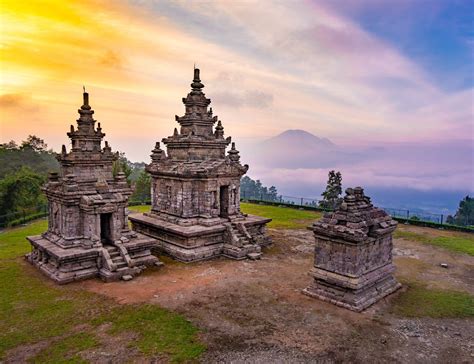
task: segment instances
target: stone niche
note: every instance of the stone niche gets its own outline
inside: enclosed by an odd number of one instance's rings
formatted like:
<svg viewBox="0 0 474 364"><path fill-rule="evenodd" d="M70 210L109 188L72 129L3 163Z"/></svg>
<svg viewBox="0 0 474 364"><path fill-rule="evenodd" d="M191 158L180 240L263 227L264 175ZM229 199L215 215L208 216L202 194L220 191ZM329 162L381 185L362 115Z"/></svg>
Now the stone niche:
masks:
<svg viewBox="0 0 474 364"><path fill-rule="evenodd" d="M113 174L113 164L118 155L113 152L106 141L103 149L101 144L104 135L99 122L96 128L96 122L92 117L94 112L89 105L88 93L84 93L84 103L79 110L80 117L77 121L78 129L71 125L68 135L71 140L72 148L68 153L65 146L57 157L60 163L60 174L52 173L43 189L48 200L49 208L48 231L40 235L27 237L32 247L32 252L26 256L27 260L56 282L62 284L93 277L99 277L105 281L110 281L122 278L128 280L148 266L161 264L157 258L151 254L151 249L157 243L154 239L129 230L127 213L128 199L132 192L126 181L124 173Z"/></svg>
<svg viewBox="0 0 474 364"><path fill-rule="evenodd" d="M303 292L308 295L354 311L360 312L384 297L402 287L393 276L394 268L392 261L392 234L398 224L383 210L373 206L361 187L347 189L344 200L339 209L334 212L325 214L323 218L313 224L312 229L316 240L314 266L310 273L314 281Z"/></svg>
<svg viewBox="0 0 474 364"><path fill-rule="evenodd" d="M202 91L199 69L195 69L191 92L182 100L185 107L185 115L175 117L181 129L175 128L172 135L162 140L167 148L166 153L157 142L151 156L152 162L146 168L152 179L152 208L150 213L130 215L133 230L157 239L156 251L167 254L180 261L189 262L207 259L222 255L233 259L258 258L261 253L261 247L272 243L266 232L266 225L271 219L242 214L240 210L240 178L248 171L248 165L241 165L239 153L230 137L224 138L224 130L222 123L209 107L210 101ZM231 146L226 155L226 147Z"/></svg>

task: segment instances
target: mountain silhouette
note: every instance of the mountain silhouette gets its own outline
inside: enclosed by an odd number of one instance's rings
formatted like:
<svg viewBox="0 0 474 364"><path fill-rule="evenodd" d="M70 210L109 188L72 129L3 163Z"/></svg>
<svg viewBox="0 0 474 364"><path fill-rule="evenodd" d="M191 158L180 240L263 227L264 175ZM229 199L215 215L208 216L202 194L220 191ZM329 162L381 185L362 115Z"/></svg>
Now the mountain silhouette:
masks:
<svg viewBox="0 0 474 364"><path fill-rule="evenodd" d="M267 140L261 144L266 148L270 148L295 147L299 149L310 149L310 150L322 148L330 148L332 149L336 147L329 139L325 138L320 138L304 130L295 129L293 130L287 130L278 135Z"/></svg>
<svg viewBox="0 0 474 364"><path fill-rule="evenodd" d="M303 130L286 130L280 134L264 141L254 148L254 152L251 158L253 162L266 167L294 169L297 168L336 168L337 166L349 163L361 158L361 154L351 151L346 151L342 148L336 145L328 139L324 137L320 137Z"/></svg>

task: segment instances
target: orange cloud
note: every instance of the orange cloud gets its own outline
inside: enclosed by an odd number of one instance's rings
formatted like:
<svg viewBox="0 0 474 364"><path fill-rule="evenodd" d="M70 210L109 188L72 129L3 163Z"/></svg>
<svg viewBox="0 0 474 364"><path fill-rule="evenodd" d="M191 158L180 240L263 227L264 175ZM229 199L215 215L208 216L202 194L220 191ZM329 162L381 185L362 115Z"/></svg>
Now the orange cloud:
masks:
<svg viewBox="0 0 474 364"><path fill-rule="evenodd" d="M318 6L303 2L288 4L280 2L269 8L265 3L193 2L189 3L141 2L103 1L3 0L0 4L0 95L30 95L24 102L30 101L39 109L33 114L6 112L1 113L2 140L22 139L29 134L37 134L55 148L65 143L68 126L76 120L76 109L80 105L82 85L87 86L96 115L114 148L125 151L132 159L147 160L149 151L156 141L170 134L175 126L174 115L182 112L181 99L188 91L194 61L201 67L206 94L213 100L213 111L222 119L227 133L236 137L267 137L290 128L299 128L336 140L346 135L351 139L415 138L419 135L436 135L437 131L450 126L451 108L444 102L441 110L427 110L422 107L447 98L427 82L424 73L395 49L366 33L356 25ZM410 89L394 89L376 84L372 76L411 80ZM406 110L396 103L401 99L412 101L419 111ZM460 95L455 103L461 109L469 95ZM431 118L429 124L419 121L426 116ZM358 48L348 52L344 45Z"/></svg>

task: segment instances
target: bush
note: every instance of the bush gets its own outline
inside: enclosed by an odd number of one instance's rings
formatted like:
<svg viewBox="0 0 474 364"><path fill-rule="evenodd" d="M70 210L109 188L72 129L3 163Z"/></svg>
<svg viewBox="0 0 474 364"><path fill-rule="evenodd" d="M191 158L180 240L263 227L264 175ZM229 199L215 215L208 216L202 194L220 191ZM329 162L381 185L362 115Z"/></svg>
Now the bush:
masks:
<svg viewBox="0 0 474 364"><path fill-rule="evenodd" d="M12 227L27 223L36 219L48 216L48 213L46 212L37 212L39 213L32 214L21 218L15 219L9 222L8 222L7 226L10 227Z"/></svg>

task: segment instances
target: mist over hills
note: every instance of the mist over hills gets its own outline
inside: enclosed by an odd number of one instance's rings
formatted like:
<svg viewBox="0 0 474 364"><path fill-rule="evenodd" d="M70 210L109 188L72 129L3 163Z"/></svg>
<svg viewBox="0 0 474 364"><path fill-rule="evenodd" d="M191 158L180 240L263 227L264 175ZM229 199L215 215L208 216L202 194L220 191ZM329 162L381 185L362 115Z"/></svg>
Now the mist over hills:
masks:
<svg viewBox="0 0 474 364"><path fill-rule="evenodd" d="M249 176L260 179L266 184L275 185L281 193L294 196L300 196L318 198L325 187L328 171L332 169L341 171L343 178L343 187L364 186L369 194L372 190L374 201L388 207L423 209L441 213L453 212L461 198L474 191L474 178L472 168L474 162L472 140L462 140L454 142L395 143L385 143L356 147L348 145L338 145L323 136L317 136L303 130L288 130L261 142L241 143L242 162L250 164Z"/></svg>
<svg viewBox="0 0 474 364"><path fill-rule="evenodd" d="M303 130L287 130L276 136L266 140L254 147L254 163L276 168L287 168L291 169L300 168L331 168L338 165L348 165L366 158L373 150L369 149L367 150L338 146L327 138L317 136ZM383 151L383 148L378 148L378 152Z"/></svg>

